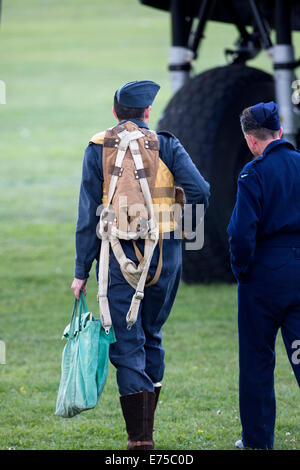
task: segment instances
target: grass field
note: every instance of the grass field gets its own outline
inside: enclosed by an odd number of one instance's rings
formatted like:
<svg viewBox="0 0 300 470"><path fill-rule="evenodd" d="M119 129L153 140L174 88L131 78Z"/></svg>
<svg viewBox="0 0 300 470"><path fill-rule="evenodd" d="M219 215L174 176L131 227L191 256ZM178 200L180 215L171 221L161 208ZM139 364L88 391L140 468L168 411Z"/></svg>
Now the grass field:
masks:
<svg viewBox="0 0 300 470"><path fill-rule="evenodd" d="M113 93L122 83L136 79L153 79L162 85L153 110L151 124L155 128L158 117L171 96L167 63L170 30L168 14L140 6L139 1L69 0L4 0L0 42L0 79L6 83L6 105L0 105L0 188L1 192L0 275L0 339L6 343L6 365L0 365L0 449L124 449L126 445L125 429L120 409L114 369L110 368L107 385L96 409L69 420L64 420L53 416L60 376L60 364L63 345L61 334L70 317L73 304L71 286L74 266L74 235L83 151L90 137L114 123L111 111ZM172 314L163 331L166 354L166 372L155 424L155 440L157 449L231 449L235 440L239 438L236 306L236 287L232 285L187 286L182 283ZM277 347L276 389L278 406L275 445L277 449L300 449L299 392L279 337ZM209 24L197 72L224 63L223 47L232 45L237 33L230 26ZM89 281L87 301L90 310L97 312L95 275L93 270ZM252 64L271 70L268 59L262 55Z"/></svg>

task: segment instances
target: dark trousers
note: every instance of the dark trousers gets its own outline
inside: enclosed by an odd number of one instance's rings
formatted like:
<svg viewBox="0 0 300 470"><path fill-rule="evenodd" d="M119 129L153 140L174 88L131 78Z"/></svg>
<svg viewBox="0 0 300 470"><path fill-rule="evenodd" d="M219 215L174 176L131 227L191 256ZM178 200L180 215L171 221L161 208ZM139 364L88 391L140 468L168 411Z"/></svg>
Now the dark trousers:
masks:
<svg viewBox="0 0 300 470"><path fill-rule="evenodd" d="M280 328L288 357L294 372L297 381L300 387L300 248L284 247L264 247L257 248L254 265L248 277L238 285L238 318L239 340L239 364L240 370L239 385L240 412L242 427L242 437L244 446L258 449L273 448L276 407L274 388L275 342L278 331Z"/></svg>
<svg viewBox="0 0 300 470"><path fill-rule="evenodd" d="M181 240L167 239L163 241L163 265L160 277L156 284L145 289L137 321L132 327L130 331L127 330L126 319L134 291L124 278L120 270L119 264L111 251L110 258L108 297L112 321L117 341L110 346L110 361L116 368L117 381L120 395L125 395L139 392L143 390L154 391L153 385L163 379L165 366L164 359L165 353L162 343L162 327L169 315L175 299L181 277L182 255ZM131 241L122 241L123 248L128 258L138 263ZM159 245L154 252L149 272L153 279L159 259ZM143 240L139 240L137 243L140 250L143 254Z"/></svg>

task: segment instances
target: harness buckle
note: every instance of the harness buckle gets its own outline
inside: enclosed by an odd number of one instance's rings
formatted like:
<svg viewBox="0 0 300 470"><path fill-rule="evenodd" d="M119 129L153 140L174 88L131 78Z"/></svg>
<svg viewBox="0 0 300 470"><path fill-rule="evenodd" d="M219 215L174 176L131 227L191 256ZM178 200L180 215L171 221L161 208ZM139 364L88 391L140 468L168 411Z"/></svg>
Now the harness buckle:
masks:
<svg viewBox="0 0 300 470"><path fill-rule="evenodd" d="M135 296L136 299L139 300L143 300L144 296L144 292L140 291L136 291Z"/></svg>

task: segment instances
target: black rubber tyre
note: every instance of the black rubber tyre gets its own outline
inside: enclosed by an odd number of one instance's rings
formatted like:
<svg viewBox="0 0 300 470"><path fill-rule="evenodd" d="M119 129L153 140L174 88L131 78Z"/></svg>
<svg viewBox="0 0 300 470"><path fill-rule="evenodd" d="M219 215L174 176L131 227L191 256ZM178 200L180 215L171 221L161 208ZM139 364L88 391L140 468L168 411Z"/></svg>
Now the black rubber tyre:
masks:
<svg viewBox="0 0 300 470"><path fill-rule="evenodd" d="M240 128L239 116L243 109L259 102L274 100L275 93L274 82L272 76L260 70L241 65L229 65L208 70L189 80L172 98L162 115L158 124L158 130L166 130L172 132L183 144L201 173L211 185L210 205L205 217L205 234L204 247L197 251L183 251L183 280L188 283L197 282L207 283L216 281L233 282L234 278L230 269L228 238L226 230L229 222L236 198L236 184L238 173L251 157Z"/></svg>

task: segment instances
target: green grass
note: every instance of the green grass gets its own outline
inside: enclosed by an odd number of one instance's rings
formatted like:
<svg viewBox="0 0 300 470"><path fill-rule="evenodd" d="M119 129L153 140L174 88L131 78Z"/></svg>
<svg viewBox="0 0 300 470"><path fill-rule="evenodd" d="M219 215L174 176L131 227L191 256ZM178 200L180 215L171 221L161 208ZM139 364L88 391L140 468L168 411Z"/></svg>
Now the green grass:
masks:
<svg viewBox="0 0 300 470"><path fill-rule="evenodd" d="M54 417L55 403L58 389L62 348L61 334L70 317L73 303L71 286L74 264L74 234L83 150L92 134L114 124L111 109L113 93L121 83L136 79L152 79L163 85L153 108L151 124L154 128L159 116L171 96L167 66L169 39L169 18L166 13L143 7L137 1L57 0L4 1L0 41L0 79L5 81L7 89L7 105L0 105L0 189L1 193L0 272L0 339L6 342L7 365L0 365L0 449L125 449L125 428L120 408L114 368L110 368L107 385L96 409L69 420ZM163 332L166 355L166 372L155 424L155 440L157 449L231 449L235 439L239 438L236 306L236 287L227 285L189 286L182 284L173 310ZM278 408L275 446L279 449L299 449L299 427L298 388L291 372L280 337L277 347L276 387ZM232 26L212 24L207 29L201 60L196 65L196 72L225 63L222 50L237 38ZM93 270L88 286L88 306L97 313L95 276ZM270 71L272 67L262 54L253 64Z"/></svg>

